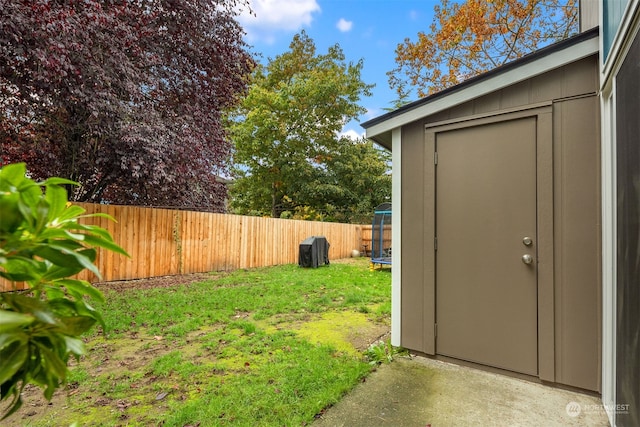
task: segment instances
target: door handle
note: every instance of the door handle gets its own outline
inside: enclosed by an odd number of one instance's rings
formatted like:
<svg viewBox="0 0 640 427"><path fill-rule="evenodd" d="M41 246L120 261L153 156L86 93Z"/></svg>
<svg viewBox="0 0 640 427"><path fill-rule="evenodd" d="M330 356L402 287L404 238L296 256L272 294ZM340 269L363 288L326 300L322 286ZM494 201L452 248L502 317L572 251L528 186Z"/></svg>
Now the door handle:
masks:
<svg viewBox="0 0 640 427"><path fill-rule="evenodd" d="M522 256L522 261L523 263L528 265L533 263L533 258L530 254L526 254Z"/></svg>

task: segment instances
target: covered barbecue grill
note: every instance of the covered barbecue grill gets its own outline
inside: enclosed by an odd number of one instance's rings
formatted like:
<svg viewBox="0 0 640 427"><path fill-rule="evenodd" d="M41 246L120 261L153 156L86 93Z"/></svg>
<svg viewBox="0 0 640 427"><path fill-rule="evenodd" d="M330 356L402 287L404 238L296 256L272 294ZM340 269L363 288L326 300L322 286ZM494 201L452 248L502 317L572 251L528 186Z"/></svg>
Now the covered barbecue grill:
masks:
<svg viewBox="0 0 640 427"><path fill-rule="evenodd" d="M299 247L299 267L311 267L316 268L322 265L328 265L329 263L328 253L330 245L325 237L321 236L313 236L304 240Z"/></svg>

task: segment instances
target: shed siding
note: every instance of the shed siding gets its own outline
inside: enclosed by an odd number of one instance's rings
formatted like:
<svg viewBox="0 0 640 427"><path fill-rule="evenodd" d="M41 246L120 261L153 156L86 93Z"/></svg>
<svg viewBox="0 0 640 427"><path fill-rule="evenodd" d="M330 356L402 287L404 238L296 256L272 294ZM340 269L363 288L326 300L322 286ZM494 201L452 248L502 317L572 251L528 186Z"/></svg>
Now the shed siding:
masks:
<svg viewBox="0 0 640 427"><path fill-rule="evenodd" d="M403 346L428 353L428 347L424 340L425 324L429 322L425 317L425 278L428 268L424 266L426 258L424 240L424 227L426 179L427 168L424 163L427 156L424 140L424 130L420 123L403 127L402 136L402 210L402 266L401 325L401 342Z"/></svg>
<svg viewBox="0 0 640 427"><path fill-rule="evenodd" d="M431 123L498 111L511 108L522 107L543 102L548 102L559 99L573 97L596 92L598 87L598 66L597 57L591 56L525 81L513 85L485 96L465 103L447 110L437 113L426 118L423 123Z"/></svg>
<svg viewBox="0 0 640 427"><path fill-rule="evenodd" d="M555 189L554 193L555 343L556 382L591 390L600 390L601 269L600 248L600 189L599 100L595 96L554 103L554 173Z"/></svg>
<svg viewBox="0 0 640 427"><path fill-rule="evenodd" d="M540 103L554 103L554 173L553 190L556 196L553 214L554 238L554 265L555 272L545 276L557 299L555 311L555 350L540 356L546 359L539 361L552 376L555 363L555 382L592 390L599 390L600 337L599 332L600 313L599 236L599 142L597 89L598 85L598 60L595 55L455 107L437 113L403 127L402 140L402 285L402 322L401 343L404 347L428 354L434 354L434 261L433 250L434 174L432 142L425 138L425 126L447 121L465 120L482 115L498 115L509 109L527 108ZM542 374L541 379L554 380Z"/></svg>

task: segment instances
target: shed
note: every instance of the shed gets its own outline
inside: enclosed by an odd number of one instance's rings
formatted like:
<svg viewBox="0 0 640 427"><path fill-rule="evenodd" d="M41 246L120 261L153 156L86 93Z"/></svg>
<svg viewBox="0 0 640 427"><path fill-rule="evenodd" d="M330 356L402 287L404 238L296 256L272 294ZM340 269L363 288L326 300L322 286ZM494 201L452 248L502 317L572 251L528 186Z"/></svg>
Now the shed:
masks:
<svg viewBox="0 0 640 427"><path fill-rule="evenodd" d="M598 33L597 27L443 91L364 123L367 137L393 151L392 343L432 357L498 370L511 375L599 392L601 387L600 139Z"/></svg>

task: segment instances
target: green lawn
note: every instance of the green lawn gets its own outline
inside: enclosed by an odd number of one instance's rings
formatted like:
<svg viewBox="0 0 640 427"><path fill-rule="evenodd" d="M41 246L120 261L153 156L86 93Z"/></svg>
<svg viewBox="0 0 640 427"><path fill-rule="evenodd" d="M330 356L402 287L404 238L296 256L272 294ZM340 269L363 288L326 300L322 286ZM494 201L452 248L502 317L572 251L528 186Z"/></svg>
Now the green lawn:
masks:
<svg viewBox="0 0 640 427"><path fill-rule="evenodd" d="M104 290L107 303L100 308L110 329L105 336L98 333L86 339L89 354L74 366L67 389L55 396L52 405L42 405L35 396L25 396L25 406L9 420L13 425L60 426L76 422L80 425L247 426L298 426L311 424L317 414L336 402L370 372L371 366L364 352L369 344L388 329L390 310L390 270L369 271L367 259L357 259L316 269L302 269L293 265L238 271L228 274L213 274L203 282L157 288Z"/></svg>

